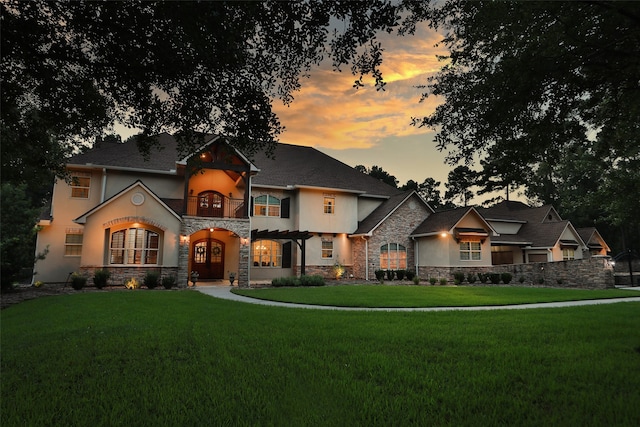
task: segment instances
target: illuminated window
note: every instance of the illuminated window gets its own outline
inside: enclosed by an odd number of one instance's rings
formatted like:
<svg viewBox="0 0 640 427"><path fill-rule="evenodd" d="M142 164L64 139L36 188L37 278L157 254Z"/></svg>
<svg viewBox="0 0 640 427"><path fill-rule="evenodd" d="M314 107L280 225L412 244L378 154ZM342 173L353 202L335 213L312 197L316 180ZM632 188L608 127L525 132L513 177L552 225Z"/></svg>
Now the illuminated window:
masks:
<svg viewBox="0 0 640 427"><path fill-rule="evenodd" d="M321 255L323 259L328 259L333 258L333 241L329 239L322 239L322 253Z"/></svg>
<svg viewBox="0 0 640 427"><path fill-rule="evenodd" d="M83 235L81 231L71 230L67 230L65 237L65 256L79 256L81 255L83 239Z"/></svg>
<svg viewBox="0 0 640 427"><path fill-rule="evenodd" d="M120 230L112 233L110 245L110 264L158 264L159 242L160 238L159 234L153 231L142 228L129 228L131 229Z"/></svg>
<svg viewBox="0 0 640 427"><path fill-rule="evenodd" d="M335 197L331 197L325 196L324 199L324 213L327 214L334 214L335 212Z"/></svg>
<svg viewBox="0 0 640 427"><path fill-rule="evenodd" d="M397 243L387 243L389 244L382 245L380 249L380 268L385 270L389 269L390 270L407 269L407 254L406 247Z"/></svg>
<svg viewBox="0 0 640 427"><path fill-rule="evenodd" d="M460 260L481 260L481 242L466 242L460 242Z"/></svg>
<svg viewBox="0 0 640 427"><path fill-rule="evenodd" d="M575 250L572 248L563 248L562 250L563 256L563 260L574 260L575 258Z"/></svg>
<svg viewBox="0 0 640 427"><path fill-rule="evenodd" d="M252 243L252 256L253 266L262 268L281 267L282 255L282 246L279 242L270 240L259 240Z"/></svg>
<svg viewBox="0 0 640 427"><path fill-rule="evenodd" d="M280 217L280 210L281 202L278 198L268 195L264 195L254 198L254 216L259 216Z"/></svg>
<svg viewBox="0 0 640 427"><path fill-rule="evenodd" d="M72 172L71 177L71 196L75 198L88 198L91 179L91 174L87 172Z"/></svg>

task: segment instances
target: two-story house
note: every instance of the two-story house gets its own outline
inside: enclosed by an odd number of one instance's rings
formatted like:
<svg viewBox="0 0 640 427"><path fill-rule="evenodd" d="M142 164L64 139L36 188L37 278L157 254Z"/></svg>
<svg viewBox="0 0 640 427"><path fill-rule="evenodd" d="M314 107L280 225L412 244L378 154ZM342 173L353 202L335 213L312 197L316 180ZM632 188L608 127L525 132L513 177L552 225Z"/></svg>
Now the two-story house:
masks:
<svg viewBox="0 0 640 427"><path fill-rule="evenodd" d="M47 257L36 264L37 281L65 282L73 271L91 276L96 269L109 268L112 283L122 283L130 277L142 278L148 270L175 276L183 287L194 276L200 281L237 279L239 285L302 274L319 274L332 278L335 264L343 266L348 277L373 280L377 269L413 269L420 274L424 267L483 267L507 263L524 263L577 258L608 249L596 230L591 230L587 244L568 221L563 221L551 207L533 208L507 201L491 209L463 208L437 213L413 191L403 192L310 147L278 144L272 157L259 152L250 160L219 136L203 137L201 146L192 153L180 153L178 141L169 134L156 136L162 149L152 151L147 160L141 155L135 142L101 144L68 160L69 182L58 180L54 186L50 210L40 219L36 251L49 250Z"/></svg>

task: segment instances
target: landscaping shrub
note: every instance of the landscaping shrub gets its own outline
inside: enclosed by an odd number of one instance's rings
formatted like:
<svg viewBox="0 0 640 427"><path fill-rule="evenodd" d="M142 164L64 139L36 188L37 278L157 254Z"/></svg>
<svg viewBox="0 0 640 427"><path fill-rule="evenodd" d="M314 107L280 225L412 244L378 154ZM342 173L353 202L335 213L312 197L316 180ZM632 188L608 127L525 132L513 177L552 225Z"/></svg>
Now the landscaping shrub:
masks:
<svg viewBox="0 0 640 427"><path fill-rule="evenodd" d="M281 278L276 278L272 279L272 286L277 287L291 287L296 286L300 283L296 284L297 280L295 277L279 277Z"/></svg>
<svg viewBox="0 0 640 427"><path fill-rule="evenodd" d="M500 274L501 279L504 284L508 284L511 282L512 278L512 274L507 272Z"/></svg>
<svg viewBox="0 0 640 427"><path fill-rule="evenodd" d="M429 281L431 285L435 285L437 281L438 280L434 277L431 277L429 280Z"/></svg>
<svg viewBox="0 0 640 427"><path fill-rule="evenodd" d="M519 279L520 284L523 284L525 280L524 276L520 276Z"/></svg>
<svg viewBox="0 0 640 427"><path fill-rule="evenodd" d="M386 270L386 274L387 280L393 281L395 275L395 271L393 270Z"/></svg>
<svg viewBox="0 0 640 427"><path fill-rule="evenodd" d="M100 269L95 271L94 275L93 280L94 285L99 289L101 289L107 285L108 284L108 280L110 277L110 273L108 270L104 269Z"/></svg>
<svg viewBox="0 0 640 427"><path fill-rule="evenodd" d="M377 280L382 283L384 279L385 271L383 270L375 270L374 274L375 274Z"/></svg>
<svg viewBox="0 0 640 427"><path fill-rule="evenodd" d="M324 286L325 282L323 277L318 275L301 275L299 279L300 286Z"/></svg>
<svg viewBox="0 0 640 427"><path fill-rule="evenodd" d="M73 289L78 290L82 289L85 285L87 280L87 278L77 273L73 273L71 276L71 285Z"/></svg>
<svg viewBox="0 0 640 427"><path fill-rule="evenodd" d="M492 284L499 284L501 278L499 273L489 273L489 278Z"/></svg>
<svg viewBox="0 0 640 427"><path fill-rule="evenodd" d="M476 275L474 273L471 273L467 274L467 281L471 284L475 283L476 279Z"/></svg>
<svg viewBox="0 0 640 427"><path fill-rule="evenodd" d="M441 278L440 281L440 285L443 286L447 285L447 279L445 278Z"/></svg>
<svg viewBox="0 0 640 427"><path fill-rule="evenodd" d="M462 272L454 272L453 274L454 278L454 282L457 284L459 284L463 282L465 278L465 274Z"/></svg>
<svg viewBox="0 0 640 427"><path fill-rule="evenodd" d="M420 277L416 276L413 276L413 279L410 280L413 280L413 284L417 286L420 284Z"/></svg>
<svg viewBox="0 0 640 427"><path fill-rule="evenodd" d="M414 281L413 280L415 276L415 271L411 270L405 270L406 279L410 281Z"/></svg>
<svg viewBox="0 0 640 427"><path fill-rule="evenodd" d="M488 279L488 274L484 273L478 273L478 278L481 283L486 283Z"/></svg>
<svg viewBox="0 0 640 427"><path fill-rule="evenodd" d="M176 277L172 275L171 276L167 276L162 279L162 284L165 289L170 289L176 285L177 281Z"/></svg>
<svg viewBox="0 0 640 427"><path fill-rule="evenodd" d="M160 277L158 273L154 271L147 271L143 280L144 285L149 289L153 289L157 287L160 283L159 278L160 280Z"/></svg>
<svg viewBox="0 0 640 427"><path fill-rule="evenodd" d="M403 280L406 274L406 271L403 269L398 269L400 270L396 270L395 273L398 280Z"/></svg>

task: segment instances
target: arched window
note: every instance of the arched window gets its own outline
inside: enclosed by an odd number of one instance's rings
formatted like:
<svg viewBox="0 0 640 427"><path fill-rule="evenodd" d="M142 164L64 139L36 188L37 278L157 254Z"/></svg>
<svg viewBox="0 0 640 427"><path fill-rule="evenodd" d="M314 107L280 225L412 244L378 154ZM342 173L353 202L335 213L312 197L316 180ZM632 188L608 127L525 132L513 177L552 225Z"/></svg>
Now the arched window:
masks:
<svg viewBox="0 0 640 427"><path fill-rule="evenodd" d="M109 264L158 264L159 260L160 234L155 231L143 228L130 228L112 232L110 242L110 251Z"/></svg>
<svg viewBox="0 0 640 427"><path fill-rule="evenodd" d="M406 247L397 243L387 243L389 244L382 245L380 249L380 268L384 270L388 269L390 270L407 269L407 254Z"/></svg>
<svg viewBox="0 0 640 427"><path fill-rule="evenodd" d="M270 195L262 195L254 198L254 216L261 216L280 217L280 209L281 203L280 199Z"/></svg>
<svg viewBox="0 0 640 427"><path fill-rule="evenodd" d="M271 240L259 240L252 243L252 259L254 267L268 268L271 267L281 267L282 263L282 246L279 242Z"/></svg>

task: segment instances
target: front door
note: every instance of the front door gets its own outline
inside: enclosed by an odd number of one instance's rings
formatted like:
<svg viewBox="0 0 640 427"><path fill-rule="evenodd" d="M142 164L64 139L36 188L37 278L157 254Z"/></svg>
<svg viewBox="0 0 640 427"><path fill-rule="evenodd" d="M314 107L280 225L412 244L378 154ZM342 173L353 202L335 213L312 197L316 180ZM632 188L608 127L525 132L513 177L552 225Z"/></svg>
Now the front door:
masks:
<svg viewBox="0 0 640 427"><path fill-rule="evenodd" d="M224 243L215 239L208 238L195 241L192 248L192 266L191 270L198 272L200 280L213 279L224 279Z"/></svg>

